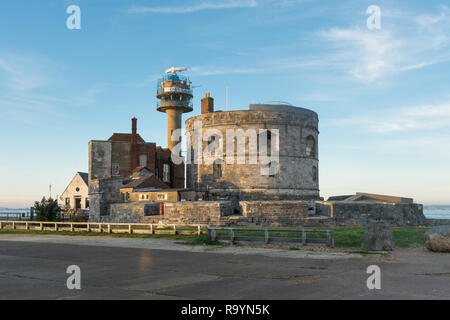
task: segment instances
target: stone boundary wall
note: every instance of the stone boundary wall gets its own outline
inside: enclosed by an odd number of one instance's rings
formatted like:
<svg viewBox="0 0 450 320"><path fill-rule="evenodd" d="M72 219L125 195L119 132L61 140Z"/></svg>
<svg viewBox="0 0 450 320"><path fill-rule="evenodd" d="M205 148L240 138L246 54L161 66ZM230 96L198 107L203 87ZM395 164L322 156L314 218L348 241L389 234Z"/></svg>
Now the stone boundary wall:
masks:
<svg viewBox="0 0 450 320"><path fill-rule="evenodd" d="M159 203L145 203L139 202L115 203L109 205L109 215L101 216L101 222L132 223L154 223L195 224L208 224L214 226L244 225L277 227L284 226L302 226L311 225L312 220L308 218L308 202L304 201L246 201L240 202L241 214L233 214L233 203L230 201L205 201L187 202L172 202L164 203L164 216L145 214L154 213L155 206L159 208ZM329 225L329 219L321 217L320 219L315 219L320 225Z"/></svg>
<svg viewBox="0 0 450 320"><path fill-rule="evenodd" d="M366 226L369 221L379 219L386 221L392 226L423 226L427 225L427 220L423 214L423 207L421 204L387 203L365 202L360 201L356 202L316 202L316 215L332 217L336 226Z"/></svg>
<svg viewBox="0 0 450 320"><path fill-rule="evenodd" d="M304 201L241 201L240 204L243 218L247 220L249 225L278 227L285 226L298 226L304 224L304 220L308 218L308 202Z"/></svg>

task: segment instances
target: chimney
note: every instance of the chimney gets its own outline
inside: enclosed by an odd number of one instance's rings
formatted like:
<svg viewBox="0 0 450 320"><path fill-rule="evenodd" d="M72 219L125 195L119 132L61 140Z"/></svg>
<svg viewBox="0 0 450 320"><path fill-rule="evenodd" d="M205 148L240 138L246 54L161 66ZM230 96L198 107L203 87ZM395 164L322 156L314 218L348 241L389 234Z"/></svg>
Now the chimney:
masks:
<svg viewBox="0 0 450 320"><path fill-rule="evenodd" d="M201 113L203 114L210 113L214 112L214 99L210 97L210 92L206 93L204 98L201 99Z"/></svg>
<svg viewBox="0 0 450 320"><path fill-rule="evenodd" d="M134 116L132 119L132 125L131 144L131 162L130 171L134 170L138 165L138 161L137 144L137 120Z"/></svg>

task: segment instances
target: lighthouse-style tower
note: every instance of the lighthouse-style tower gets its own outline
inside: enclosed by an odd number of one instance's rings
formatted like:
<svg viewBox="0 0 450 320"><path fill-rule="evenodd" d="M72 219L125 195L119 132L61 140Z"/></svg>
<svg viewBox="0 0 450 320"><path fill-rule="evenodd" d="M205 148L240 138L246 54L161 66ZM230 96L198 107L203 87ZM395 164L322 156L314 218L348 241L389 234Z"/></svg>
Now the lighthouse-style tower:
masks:
<svg viewBox="0 0 450 320"><path fill-rule="evenodd" d="M159 79L157 86L157 97L160 101L157 107L158 111L166 113L168 116L168 148L172 151L176 144L180 143L181 135L178 140L172 141L172 133L177 129L181 129L182 114L193 111L192 101L193 95L190 87L191 83L187 77L178 74L176 73L188 70L184 67L178 68L173 67L166 70L166 75L161 79Z"/></svg>

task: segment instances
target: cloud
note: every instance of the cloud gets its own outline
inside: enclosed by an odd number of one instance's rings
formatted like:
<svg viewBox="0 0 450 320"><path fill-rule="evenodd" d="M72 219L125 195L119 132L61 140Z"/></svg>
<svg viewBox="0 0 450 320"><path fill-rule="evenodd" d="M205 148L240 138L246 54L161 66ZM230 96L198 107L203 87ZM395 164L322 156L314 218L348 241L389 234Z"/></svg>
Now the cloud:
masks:
<svg viewBox="0 0 450 320"><path fill-rule="evenodd" d="M8 55L0 55L0 83L3 83L4 87L19 91L26 91L38 88L46 85L50 83L51 79L45 71L48 66L48 62L44 61L37 62L35 58L23 57Z"/></svg>
<svg viewBox="0 0 450 320"><path fill-rule="evenodd" d="M346 126L350 125L355 126L377 133L385 133L406 132L427 129L435 129L450 128L450 102L441 104L420 106L390 110L383 110L378 113L365 116L359 116L342 119L333 120L334 125Z"/></svg>
<svg viewBox="0 0 450 320"><path fill-rule="evenodd" d="M351 75L359 81L370 83L390 76L399 73L431 66L440 63L450 61L450 8L441 5L437 14L412 15L408 14L400 15L389 13L385 15L382 10L382 22L385 17L387 22L385 27L383 21L381 30L371 30L361 27L339 28L334 27L327 30L318 32L318 36L328 44L332 53L323 57L323 65L333 65L337 68Z"/></svg>
<svg viewBox="0 0 450 320"><path fill-rule="evenodd" d="M185 13L189 13L206 10L222 9L243 8L251 8L259 6L257 0L229 0L231 1L219 2L203 2L198 4L194 4L185 6L161 7L135 7L128 10L129 13L159 13L168 14Z"/></svg>

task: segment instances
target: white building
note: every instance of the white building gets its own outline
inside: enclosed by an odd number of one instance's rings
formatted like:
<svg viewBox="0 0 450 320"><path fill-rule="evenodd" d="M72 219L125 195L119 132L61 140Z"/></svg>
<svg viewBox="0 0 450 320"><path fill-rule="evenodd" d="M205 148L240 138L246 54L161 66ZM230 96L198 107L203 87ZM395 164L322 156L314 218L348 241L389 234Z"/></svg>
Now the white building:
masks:
<svg viewBox="0 0 450 320"><path fill-rule="evenodd" d="M88 173L77 172L75 176L63 192L60 197L60 207L63 209L89 210L88 184Z"/></svg>

